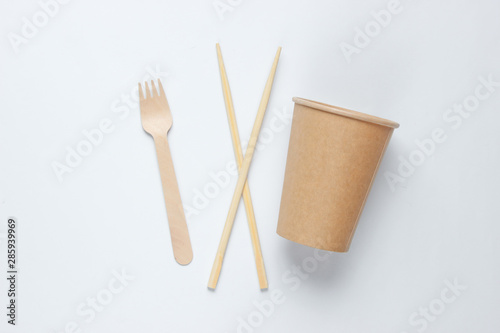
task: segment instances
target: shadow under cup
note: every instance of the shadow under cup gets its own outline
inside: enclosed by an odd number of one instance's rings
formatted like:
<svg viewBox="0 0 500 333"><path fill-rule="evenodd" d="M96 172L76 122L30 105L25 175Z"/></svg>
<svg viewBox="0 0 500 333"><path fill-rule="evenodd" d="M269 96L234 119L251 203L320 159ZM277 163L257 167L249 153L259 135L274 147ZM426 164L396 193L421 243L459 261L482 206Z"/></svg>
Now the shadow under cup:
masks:
<svg viewBox="0 0 500 333"><path fill-rule="evenodd" d="M399 124L392 121L361 113L300 98L294 97L295 104L277 231L280 236L301 244L320 249L339 252L347 252L373 181L393 131Z"/></svg>

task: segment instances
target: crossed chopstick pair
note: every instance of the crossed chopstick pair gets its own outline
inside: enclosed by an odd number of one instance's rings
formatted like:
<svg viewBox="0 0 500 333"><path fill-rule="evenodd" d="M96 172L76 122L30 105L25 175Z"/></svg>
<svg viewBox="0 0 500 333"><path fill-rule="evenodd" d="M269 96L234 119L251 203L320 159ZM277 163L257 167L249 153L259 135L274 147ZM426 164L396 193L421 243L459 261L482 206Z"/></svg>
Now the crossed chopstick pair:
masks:
<svg viewBox="0 0 500 333"><path fill-rule="evenodd" d="M260 288L267 289L268 285L257 229L249 187L246 181L255 148L269 99L281 50L281 47L278 48L264 91L244 157L242 151L229 84L219 44L216 45L220 72L226 109L230 127L234 151L239 170L239 176L229 210L216 256L209 279L208 287L212 289L216 287L222 266L222 264L240 199L243 194L243 196L254 252Z"/></svg>

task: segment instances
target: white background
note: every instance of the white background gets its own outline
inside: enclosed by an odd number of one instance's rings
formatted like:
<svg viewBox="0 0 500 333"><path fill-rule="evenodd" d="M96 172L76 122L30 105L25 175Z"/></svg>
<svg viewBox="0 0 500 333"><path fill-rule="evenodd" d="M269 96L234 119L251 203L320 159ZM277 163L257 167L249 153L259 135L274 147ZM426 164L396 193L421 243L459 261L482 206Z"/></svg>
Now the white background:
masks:
<svg viewBox="0 0 500 333"><path fill-rule="evenodd" d="M17 54L8 39L15 34L22 36L23 17L31 18L42 10L37 1L1 1L0 10L0 157L0 256L2 273L6 270L5 238L7 217L15 216L19 222L18 326L6 324L7 283L0 272L0 332L236 332L241 320L254 324L241 332L416 332L425 325L408 321L414 312L431 305L441 312L426 323L425 332L498 332L500 328L499 210L499 87L456 129L442 118L449 108L474 94L480 75L500 82L500 4L496 1L457 1L401 0L401 10L349 63L340 48L342 42L353 44L357 26L362 29L374 19L369 13L387 8L388 1L232 1L232 10L219 15L212 1L72 1L64 6L33 36L18 46ZM297 285L282 278L293 266L314 255L314 250L278 237L276 229L291 121L279 122L281 130L269 131L272 118L293 110L292 96L303 97L380 116L399 122L367 203L349 253L332 255ZM254 156L249 179L270 287L267 292L260 292L243 204L239 209L216 292L206 290L208 279L237 177L188 218L195 259L185 268L174 262L153 141L141 128L138 106L116 113L112 106L125 106L121 96L136 98L132 89L154 69L159 70L175 120L169 139L184 205L192 206L197 193L212 181L210 174L224 171L233 157L214 43L220 42L232 90L242 142L249 136L263 88L277 47L284 47L264 125L272 137ZM85 137L81 132L96 129L103 118L109 118L114 128L60 183L52 168L54 162L65 163L67 147L74 149ZM429 138L434 128L442 128L448 137L393 191L384 176L388 171L398 174L399 156L407 158L418 148L414 141ZM77 308L106 289L115 272L123 270L135 278L91 319L77 314ZM268 318L258 314L255 302L267 304L273 289L283 292L284 303L275 305ZM455 280L467 289L447 304L440 301L442 291ZM72 321L79 329L64 330Z"/></svg>

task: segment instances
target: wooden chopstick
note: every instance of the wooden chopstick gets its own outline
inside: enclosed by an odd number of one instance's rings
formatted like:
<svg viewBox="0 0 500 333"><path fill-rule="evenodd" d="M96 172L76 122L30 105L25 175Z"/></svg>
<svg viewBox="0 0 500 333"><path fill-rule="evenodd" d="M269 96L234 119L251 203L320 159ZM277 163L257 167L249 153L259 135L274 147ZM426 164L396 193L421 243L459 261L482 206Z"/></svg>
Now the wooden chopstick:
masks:
<svg viewBox="0 0 500 333"><path fill-rule="evenodd" d="M216 256L214 262L208 283L208 287L212 289L216 288L229 238L238 206L246 181L255 148L265 113L269 99L276 71L281 50L281 47L279 47L275 57L271 71L267 80L263 95L259 107L245 155L241 166L239 170L239 176L229 210Z"/></svg>
<svg viewBox="0 0 500 333"><path fill-rule="evenodd" d="M241 145L232 98L231 92L221 52L220 46L217 42L216 46L219 66L223 90L224 98L231 134L234 152L238 167L239 169L241 167L243 160L243 155ZM243 190L243 196L249 228L251 236L260 289L267 289L268 285L264 263L257 228L254 211L248 183L246 181Z"/></svg>

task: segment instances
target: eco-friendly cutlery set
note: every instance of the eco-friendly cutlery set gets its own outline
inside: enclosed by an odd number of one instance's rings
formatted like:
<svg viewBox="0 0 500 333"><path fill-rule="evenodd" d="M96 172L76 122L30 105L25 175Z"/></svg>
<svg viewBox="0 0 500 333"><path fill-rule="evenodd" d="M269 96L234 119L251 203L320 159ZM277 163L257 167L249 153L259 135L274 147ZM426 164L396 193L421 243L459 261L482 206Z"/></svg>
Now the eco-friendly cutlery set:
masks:
<svg viewBox="0 0 500 333"><path fill-rule="evenodd" d="M301 244L329 251L347 252L379 165L394 129L400 125L392 121L361 113L325 104L299 98L293 98L295 105L277 232L283 237ZM225 105L229 124L235 157L239 171L238 178L208 283L210 289L216 288L232 228L241 197L243 197L254 253L260 288L267 289L268 284L247 177L270 96L281 51L279 47L267 80L247 147L243 155L230 88L219 43L216 47ZM183 266L191 262L193 254L186 221L166 134L172 126L172 117L162 85L158 79L158 86L151 80L151 90L145 82L145 93L139 83L141 119L144 130L154 138L175 260Z"/></svg>

